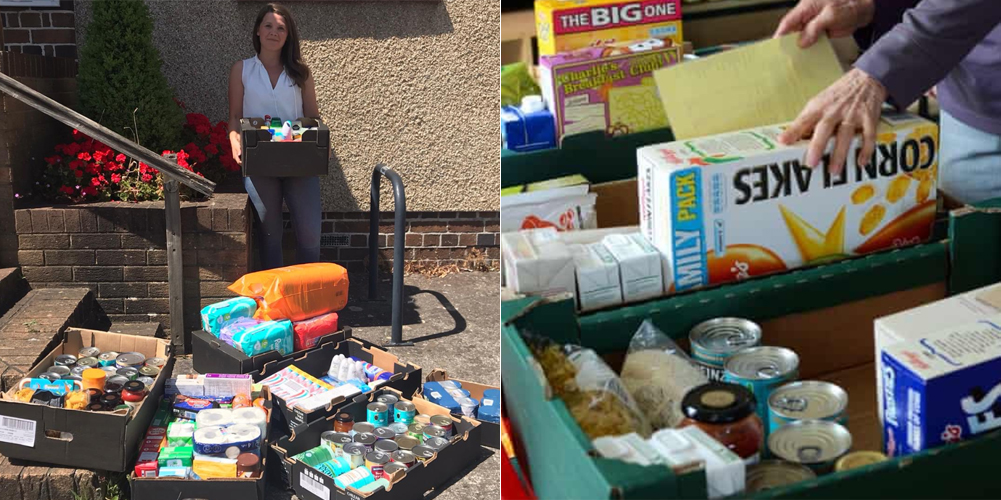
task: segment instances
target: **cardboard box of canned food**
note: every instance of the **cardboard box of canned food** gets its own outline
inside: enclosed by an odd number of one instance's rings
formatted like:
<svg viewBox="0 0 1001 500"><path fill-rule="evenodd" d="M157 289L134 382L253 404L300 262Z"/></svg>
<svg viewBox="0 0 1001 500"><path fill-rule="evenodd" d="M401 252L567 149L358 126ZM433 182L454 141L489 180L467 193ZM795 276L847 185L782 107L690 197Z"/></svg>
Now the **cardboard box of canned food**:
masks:
<svg viewBox="0 0 1001 500"><path fill-rule="evenodd" d="M359 339L349 338L340 342L329 342L301 356L268 363L260 370L251 373L255 381L258 382L286 368L293 366L314 377L319 378L327 374L332 360L337 355L355 358L374 365L392 374L383 386L398 390L409 399L421 386L421 367L401 360L372 343ZM323 407L313 410L305 410L296 406L289 407L284 400L276 395L275 401L279 411L275 425L281 425L291 430L300 425L324 418L332 414L348 401L343 397L338 397L332 400Z"/></svg>
<svg viewBox="0 0 1001 500"><path fill-rule="evenodd" d="M706 498L707 480L704 470L675 470L665 467L645 467L600 457L563 402L552 391L520 333L532 330L564 343L576 343L596 350L617 370L633 333L648 318L687 350L689 333L696 324L717 317L744 317L761 325L763 344L788 348L798 355L799 380L827 380L848 392L847 427L852 439L851 451L883 451L882 432L877 412L876 375L872 345L874 319L927 304L1001 278L1000 238L985 242L982 235L1001 236L999 202L989 207L965 207L949 214L950 239L801 270L577 317L571 300L523 299L502 304L502 372L507 412L522 439L532 483L539 498ZM1001 488L985 475L982 463L990 463L1001 440L1000 432L853 469L829 473L769 490L746 494L758 498L861 498L892 487L889 496L910 497L998 496ZM949 481L942 481L942 470L949 470Z"/></svg>
<svg viewBox="0 0 1001 500"><path fill-rule="evenodd" d="M425 382L433 382L454 381L461 384L461 388L469 392L469 396L481 404L484 404L484 392L493 389L499 392L499 387L489 386L474 382L451 378L445 369L435 368L425 377ZM482 445L496 449L500 449L500 424L479 419L474 419L479 422L482 436ZM426 399L424 393L425 388L422 385L422 389L415 394L414 399ZM500 401L488 402L488 404L495 404L499 405Z"/></svg>
<svg viewBox="0 0 1001 500"><path fill-rule="evenodd" d="M200 373L249 373L263 368L266 363L290 359L301 356L307 352L329 342L338 342L351 337L351 327L343 327L338 331L319 338L314 346L308 349L300 350L284 356L274 349L254 356L247 356L245 353L203 330L192 331L192 361L194 370Z"/></svg>
<svg viewBox="0 0 1001 500"><path fill-rule="evenodd" d="M294 456L321 445L321 434L334 428L334 415L297 428L292 436L283 437L272 446L289 475L292 487L300 499L313 499L317 500L371 498L376 499L421 499L428 490L439 487L475 462L481 454L480 445L481 434L480 423L474 420L450 416L447 409L418 398L412 401L417 414L448 416L452 424L452 434L447 445L437 450L429 448L428 456L419 458L407 469L394 472L388 477L389 487L378 487L373 491L362 491L350 486L343 488L337 485L333 478L298 460ZM349 413L355 422L365 422L368 418L368 406L382 395L394 395L402 401L408 401L399 391L387 388L353 398L350 403L340 409L339 413Z"/></svg>
<svg viewBox="0 0 1001 500"><path fill-rule="evenodd" d="M83 348L95 347L101 352L113 352L127 354L135 359L127 360L130 364L140 359L159 358L165 360L145 398L133 412L79 410L22 402L14 398L16 387L0 396L0 453L12 459L20 459L65 466L121 472L132 466L138 451L138 444L151 420L164 390L164 384L173 367L174 359L170 357L170 342L163 339L71 328L64 332L62 342L44 355L24 377L37 378L53 366L57 357L68 355L77 356Z"/></svg>

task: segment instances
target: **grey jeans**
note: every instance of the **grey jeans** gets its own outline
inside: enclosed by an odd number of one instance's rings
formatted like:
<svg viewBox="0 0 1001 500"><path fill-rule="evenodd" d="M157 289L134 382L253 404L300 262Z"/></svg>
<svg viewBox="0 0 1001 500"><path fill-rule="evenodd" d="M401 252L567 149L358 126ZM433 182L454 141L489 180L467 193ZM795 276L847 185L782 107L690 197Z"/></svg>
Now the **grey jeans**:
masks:
<svg viewBox="0 0 1001 500"><path fill-rule="evenodd" d="M273 177L252 176L244 178L244 185L253 206L260 228L261 265L265 270L284 266L282 250L283 222L283 200L288 207L296 239L296 263L318 262L319 258L321 225L321 205L319 181L318 177Z"/></svg>
<svg viewBox="0 0 1001 500"><path fill-rule="evenodd" d="M1001 197L1001 137L969 126L954 118L943 110L940 115L939 189L963 203L972 203Z"/></svg>

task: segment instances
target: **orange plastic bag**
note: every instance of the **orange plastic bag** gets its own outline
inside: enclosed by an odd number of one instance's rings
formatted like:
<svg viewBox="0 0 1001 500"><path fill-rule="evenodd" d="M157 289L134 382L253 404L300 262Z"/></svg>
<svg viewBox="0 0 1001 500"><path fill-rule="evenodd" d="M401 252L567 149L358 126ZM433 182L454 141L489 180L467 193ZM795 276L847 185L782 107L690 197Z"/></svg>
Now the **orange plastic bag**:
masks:
<svg viewBox="0 0 1001 500"><path fill-rule="evenodd" d="M259 303L254 318L264 321L286 319L293 321L300 321L344 308L347 302L349 281L346 269L336 264L326 262L303 264L250 273L245 275L227 288L239 295L253 298Z"/></svg>

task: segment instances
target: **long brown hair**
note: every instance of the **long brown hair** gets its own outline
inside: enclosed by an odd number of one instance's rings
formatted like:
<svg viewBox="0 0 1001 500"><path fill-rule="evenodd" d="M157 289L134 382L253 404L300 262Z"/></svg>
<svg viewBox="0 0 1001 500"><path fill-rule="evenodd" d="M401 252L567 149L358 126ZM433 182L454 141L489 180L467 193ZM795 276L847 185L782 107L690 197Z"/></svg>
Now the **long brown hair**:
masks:
<svg viewBox="0 0 1001 500"><path fill-rule="evenodd" d="M282 17L285 23L288 32L286 41L281 50L281 59L288 77L292 79L301 89L312 72L303 59L300 48L299 35L297 26L288 9L282 5L275 3L269 3L259 11L252 33L252 41L256 53L260 55L261 43L257 33L265 16L270 12Z"/></svg>

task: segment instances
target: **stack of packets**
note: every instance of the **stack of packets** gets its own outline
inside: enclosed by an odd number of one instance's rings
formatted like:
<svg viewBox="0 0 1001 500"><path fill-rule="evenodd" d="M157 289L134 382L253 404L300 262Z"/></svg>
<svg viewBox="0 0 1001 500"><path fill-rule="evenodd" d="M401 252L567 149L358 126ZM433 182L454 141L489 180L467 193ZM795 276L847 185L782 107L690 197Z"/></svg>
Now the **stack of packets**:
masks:
<svg viewBox="0 0 1001 500"><path fill-rule="evenodd" d="M319 379L294 366L290 366L261 381L261 385L267 386L273 395L282 399L288 408L297 407L309 412L318 409L339 398L348 398L360 394L367 393L389 380L393 374L367 362L339 354L332 359L328 374Z"/></svg>
<svg viewBox="0 0 1001 500"><path fill-rule="evenodd" d="M590 182L584 176L577 174L521 185L511 186L501 190L501 233L521 230L552 227L562 231L597 228L597 214L595 208L597 193L590 193Z"/></svg>
<svg viewBox="0 0 1001 500"><path fill-rule="evenodd" d="M471 397L468 390L463 389L460 382L452 380L437 382L426 382L423 387L423 397L433 403L446 408L454 415L460 415L486 422L499 423L500 419L500 391L496 389L485 389L481 402Z"/></svg>
<svg viewBox="0 0 1001 500"><path fill-rule="evenodd" d="M342 412L335 416L332 430L321 433L321 445L291 457L334 479L335 485L342 489L353 488L364 494L387 487L419 462L427 462L457 438L452 417L445 415L417 414L415 405L392 394L382 394L366 407L366 421L355 422L350 413Z"/></svg>
<svg viewBox="0 0 1001 500"><path fill-rule="evenodd" d="M134 470L137 477L173 477L191 479L259 477L261 473L261 453L266 440L268 415L259 389L255 390L249 375L230 375L208 374L170 379L161 402L140 449L140 455Z"/></svg>
<svg viewBox="0 0 1001 500"><path fill-rule="evenodd" d="M258 308L255 300L247 297L237 297L207 306L201 310L203 329L248 355L252 356L271 350L279 351L283 355L315 346L319 338L338 331L338 316L335 311L302 321L294 322L288 320L264 321L253 317Z"/></svg>

